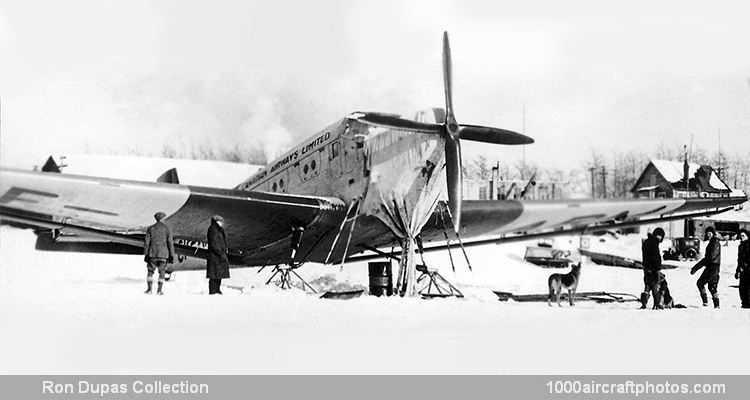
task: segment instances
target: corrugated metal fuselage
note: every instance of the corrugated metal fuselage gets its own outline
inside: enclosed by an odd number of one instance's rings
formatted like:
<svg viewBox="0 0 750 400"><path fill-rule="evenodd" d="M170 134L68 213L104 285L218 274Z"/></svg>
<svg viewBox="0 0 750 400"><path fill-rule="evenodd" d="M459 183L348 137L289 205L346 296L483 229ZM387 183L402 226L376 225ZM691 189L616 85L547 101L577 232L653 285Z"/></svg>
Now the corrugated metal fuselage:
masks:
<svg viewBox="0 0 750 400"><path fill-rule="evenodd" d="M350 216L358 215L356 220L323 232L304 232L298 258L323 263L334 246L329 262L339 262L345 253L349 255L363 251L363 246L379 247L398 244L401 238L420 227L430 215L444 186L441 176L444 168L444 159L442 138L433 134L376 127L348 118L344 118L305 140L258 172L235 189L340 198L350 210ZM258 252L247 251L244 261L250 265L262 265L278 263L278 252L268 248ZM281 247L284 255L290 246L288 242L271 245ZM351 241L348 250L346 244L351 235Z"/></svg>

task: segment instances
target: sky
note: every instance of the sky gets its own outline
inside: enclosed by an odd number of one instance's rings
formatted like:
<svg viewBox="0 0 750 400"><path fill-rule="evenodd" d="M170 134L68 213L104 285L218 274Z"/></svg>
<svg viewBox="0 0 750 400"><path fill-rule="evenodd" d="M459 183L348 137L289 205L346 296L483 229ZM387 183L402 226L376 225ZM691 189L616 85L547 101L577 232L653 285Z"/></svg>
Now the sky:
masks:
<svg viewBox="0 0 750 400"><path fill-rule="evenodd" d="M325 1L157 1L125 0L11 1L0 1L0 165L17 166L40 164L47 156L85 152L157 155L166 144L184 154L207 148L262 147L272 156L353 111L380 111L412 115L415 111L444 105L441 68L442 31L449 31L453 55L454 107L459 123L484 124L526 132L537 141L525 148L526 159L542 167L565 169L581 167L595 150L607 154L634 149L654 152L660 142L676 146L690 143L715 152L720 131L722 151L750 156L750 9L741 2L639 1ZM465 160L479 155L506 163L516 163L525 151L518 147L492 146L463 142Z"/></svg>

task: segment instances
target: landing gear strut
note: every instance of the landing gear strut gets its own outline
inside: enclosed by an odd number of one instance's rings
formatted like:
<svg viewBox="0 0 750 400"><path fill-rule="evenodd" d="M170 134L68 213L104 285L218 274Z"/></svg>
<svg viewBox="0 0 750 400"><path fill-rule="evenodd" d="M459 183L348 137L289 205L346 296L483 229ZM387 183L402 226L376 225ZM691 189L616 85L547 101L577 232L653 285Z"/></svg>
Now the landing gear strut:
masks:
<svg viewBox="0 0 750 400"><path fill-rule="evenodd" d="M299 249L304 229L303 227L298 226L292 228L292 232L290 240L291 250L290 258L288 264L277 264L274 268L271 277L267 280L266 285L272 282L275 277L279 275L279 279L275 283L282 289L292 289L292 277L296 277L302 283L303 289L307 288L314 293L318 292L298 274L295 270L301 266L304 262L297 262L295 259L297 252Z"/></svg>
<svg viewBox="0 0 750 400"><path fill-rule="evenodd" d="M422 264L416 266L416 270L422 274L417 279L417 285L427 278L427 282L418 293L425 298L436 297L446 297L455 296L460 298L464 297L460 291L439 273L437 269L428 267L424 259L424 250L422 241L420 236L417 236L416 241ZM451 256L451 263L455 273L455 267ZM435 291L432 290L434 287Z"/></svg>
<svg viewBox="0 0 750 400"><path fill-rule="evenodd" d="M399 262L399 272L397 282L396 292L401 296L413 296L418 294L426 298L431 297L447 297L452 296L463 297L462 293L446 279L438 273L437 269L428 267L423 256L424 251L422 245L421 236L415 237L417 238L404 240L402 247L402 254L401 258L378 251L376 252L390 257ZM417 265L415 263L415 257L417 252L419 253L422 263ZM418 287L423 281L427 282L419 290ZM417 279L416 272L422 273Z"/></svg>

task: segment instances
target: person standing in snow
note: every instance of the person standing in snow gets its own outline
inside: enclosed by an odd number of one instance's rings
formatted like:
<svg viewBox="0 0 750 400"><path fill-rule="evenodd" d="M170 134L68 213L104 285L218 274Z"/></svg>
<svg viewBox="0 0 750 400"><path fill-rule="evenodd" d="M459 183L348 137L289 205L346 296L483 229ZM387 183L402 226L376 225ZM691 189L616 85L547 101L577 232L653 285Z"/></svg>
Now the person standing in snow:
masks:
<svg viewBox="0 0 750 400"><path fill-rule="evenodd" d="M155 270L158 269L159 273L157 295L163 295L163 285L165 280L166 264L170 264L174 262L174 250L173 237L171 228L161 221L167 216L164 212L157 212L154 216L156 223L147 228L144 240L144 260L147 264L147 287L146 294L152 294L153 275Z"/></svg>
<svg viewBox="0 0 750 400"><path fill-rule="evenodd" d="M222 294L220 288L222 279L226 279L230 277L227 253L227 247L226 234L224 228L224 218L219 215L214 215L211 220L211 224L207 232L208 253L207 258L207 272L206 276L209 280L209 295Z"/></svg>
<svg viewBox="0 0 750 400"><path fill-rule="evenodd" d="M748 230L742 229L739 234L740 243L738 249L738 263L735 275L735 279L739 279L739 292L742 308L750 308L750 234Z"/></svg>
<svg viewBox="0 0 750 400"><path fill-rule="evenodd" d="M720 303L718 293L719 274L721 261L721 248L719 240L713 227L708 227L705 232L705 238L708 242L706 246L704 258L697 263L690 271L691 275L696 273L699 269L705 267L703 272L698 279L696 283L700 294L703 306L708 306L708 299L705 287L707 285L712 297L714 308L720 308Z"/></svg>
<svg viewBox="0 0 750 400"><path fill-rule="evenodd" d="M646 238L642 245L642 255L644 291L641 295L641 309L646 309L649 299L651 293L653 293L654 301L654 309L660 309L659 287L660 283L659 274L662 264L662 260L659 245L663 240L665 233L662 228L658 227Z"/></svg>

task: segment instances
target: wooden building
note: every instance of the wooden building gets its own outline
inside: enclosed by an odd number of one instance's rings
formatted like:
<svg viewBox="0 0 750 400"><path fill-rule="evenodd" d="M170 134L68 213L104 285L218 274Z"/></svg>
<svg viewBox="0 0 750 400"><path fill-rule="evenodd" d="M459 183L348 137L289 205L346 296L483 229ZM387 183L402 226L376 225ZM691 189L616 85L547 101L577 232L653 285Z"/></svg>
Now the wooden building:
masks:
<svg viewBox="0 0 750 400"><path fill-rule="evenodd" d="M729 197L733 190L719 177L711 166L684 162L661 160L651 160L636 182L631 191L636 198L712 197ZM665 230L666 236L670 238L694 236L703 232L696 232L696 225L693 220L680 220L661 223L649 227L649 232L658 226Z"/></svg>
<svg viewBox="0 0 750 400"><path fill-rule="evenodd" d="M704 197L729 197L732 191L730 187L719 177L711 166L692 163L662 160L651 160L631 190L635 197L640 198Z"/></svg>

